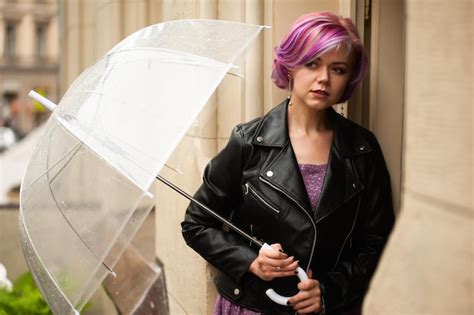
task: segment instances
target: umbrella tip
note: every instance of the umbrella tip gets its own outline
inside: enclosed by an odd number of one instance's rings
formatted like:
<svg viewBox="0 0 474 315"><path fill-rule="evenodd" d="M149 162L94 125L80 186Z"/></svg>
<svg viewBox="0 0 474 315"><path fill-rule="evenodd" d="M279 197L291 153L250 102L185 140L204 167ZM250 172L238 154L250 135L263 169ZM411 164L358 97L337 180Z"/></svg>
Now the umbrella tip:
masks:
<svg viewBox="0 0 474 315"><path fill-rule="evenodd" d="M32 98L43 105L46 108L52 112L54 111L57 106L57 105L42 95L38 93L33 90L31 90L28 94L28 96Z"/></svg>

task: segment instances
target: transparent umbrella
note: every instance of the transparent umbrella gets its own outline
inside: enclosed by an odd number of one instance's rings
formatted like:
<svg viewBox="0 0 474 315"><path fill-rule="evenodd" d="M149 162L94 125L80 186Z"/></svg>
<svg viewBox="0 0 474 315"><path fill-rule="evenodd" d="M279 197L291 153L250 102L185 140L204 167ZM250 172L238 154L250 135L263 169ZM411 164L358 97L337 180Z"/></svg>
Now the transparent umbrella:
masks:
<svg viewBox="0 0 474 315"><path fill-rule="evenodd" d="M23 179L20 197L20 232L25 259L40 289L55 314L77 314L107 275L113 272L113 266L154 204L154 197L148 190L175 147L189 128L217 86L232 67L235 60L258 34L262 26L215 20L182 20L158 24L143 29L131 35L118 44L96 63L81 74L70 87L48 121L43 135L36 148Z"/></svg>

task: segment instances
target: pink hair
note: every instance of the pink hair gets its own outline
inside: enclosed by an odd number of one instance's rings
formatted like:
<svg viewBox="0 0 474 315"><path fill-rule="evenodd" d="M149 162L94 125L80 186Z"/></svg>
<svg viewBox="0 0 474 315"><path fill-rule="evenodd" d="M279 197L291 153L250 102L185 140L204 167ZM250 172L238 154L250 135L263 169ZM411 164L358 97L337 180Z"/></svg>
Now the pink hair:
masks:
<svg viewBox="0 0 474 315"><path fill-rule="evenodd" d="M366 52L360 39L357 30L352 21L348 18L339 17L331 12L324 11L306 14L297 19L286 36L275 50L275 56L272 74L272 79L279 88L285 89L289 89L289 74L291 70L308 63L328 51L344 46L348 49L351 60L351 68L349 81L343 93L339 102L345 102L352 94L354 89L363 79L368 69L368 61Z"/></svg>

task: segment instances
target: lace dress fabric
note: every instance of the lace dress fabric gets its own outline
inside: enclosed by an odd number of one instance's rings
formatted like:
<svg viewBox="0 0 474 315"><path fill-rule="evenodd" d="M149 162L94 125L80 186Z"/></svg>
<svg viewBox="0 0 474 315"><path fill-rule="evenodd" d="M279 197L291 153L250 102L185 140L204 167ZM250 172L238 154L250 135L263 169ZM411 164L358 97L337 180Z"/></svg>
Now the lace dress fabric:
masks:
<svg viewBox="0 0 474 315"><path fill-rule="evenodd" d="M301 172L306 189L310 202L313 211L315 211L319 200L326 173L327 168L327 164L322 164L318 165L314 164L299 164L300 172Z"/></svg>
<svg viewBox="0 0 474 315"><path fill-rule="evenodd" d="M214 315L259 315L263 313L261 313L250 310L233 303L218 294L215 305L214 311Z"/></svg>

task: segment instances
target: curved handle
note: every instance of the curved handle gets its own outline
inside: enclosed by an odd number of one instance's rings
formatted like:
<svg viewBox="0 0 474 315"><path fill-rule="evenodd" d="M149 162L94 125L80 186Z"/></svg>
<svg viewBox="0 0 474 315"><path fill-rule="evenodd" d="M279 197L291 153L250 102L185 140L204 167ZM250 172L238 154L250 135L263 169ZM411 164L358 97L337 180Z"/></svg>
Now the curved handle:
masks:
<svg viewBox="0 0 474 315"><path fill-rule="evenodd" d="M287 305L288 299L291 297L286 297L279 294L271 288L266 291L266 295L274 302L278 304L287 306L288 304ZM308 277L305 271L300 267L298 267L297 270L297 275L301 282L308 279ZM263 243L265 244L261 247L266 250L271 249L269 250L274 250L271 246L266 243Z"/></svg>

